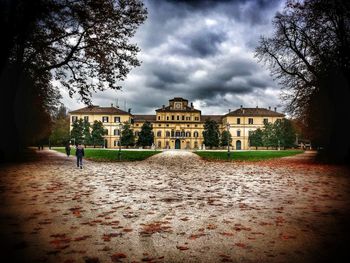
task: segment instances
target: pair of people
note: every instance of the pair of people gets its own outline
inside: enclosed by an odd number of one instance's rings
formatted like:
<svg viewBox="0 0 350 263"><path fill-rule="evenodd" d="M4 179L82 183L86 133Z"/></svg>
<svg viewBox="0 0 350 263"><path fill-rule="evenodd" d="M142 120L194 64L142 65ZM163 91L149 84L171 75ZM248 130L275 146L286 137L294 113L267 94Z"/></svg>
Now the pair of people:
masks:
<svg viewBox="0 0 350 263"><path fill-rule="evenodd" d="M79 143L76 147L77 166L78 168L82 169L82 161L84 154L84 147L80 144ZM71 149L69 144L67 144L65 148L67 156L68 158L70 155L70 151Z"/></svg>

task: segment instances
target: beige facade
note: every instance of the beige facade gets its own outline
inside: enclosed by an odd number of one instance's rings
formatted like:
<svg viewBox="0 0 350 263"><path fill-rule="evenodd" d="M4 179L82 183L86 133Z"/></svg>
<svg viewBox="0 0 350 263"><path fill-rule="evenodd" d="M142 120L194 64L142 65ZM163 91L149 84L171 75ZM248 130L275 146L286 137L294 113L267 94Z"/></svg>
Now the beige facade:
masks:
<svg viewBox="0 0 350 263"><path fill-rule="evenodd" d="M120 131L124 122L129 122L137 137L143 124L147 121L151 123L153 128L155 147L161 149L201 149L204 147L203 142L203 135L205 120L210 119L215 120L219 125L220 132L228 129L232 136L232 148L238 150L244 150L249 149L249 132L253 131L264 126L265 121L274 123L277 119L285 118L283 114L268 109L260 108L241 108L223 115L202 115L200 110L195 109L192 103L188 106L188 100L179 97L169 100L168 106L163 105L162 108L157 109L155 115L133 115L129 112L123 111L115 107L97 107L99 106L88 107L70 112L70 118L71 124L77 118L87 118L91 124L96 120L101 121L109 133L105 137L105 147L112 148L117 148L120 137Z"/></svg>

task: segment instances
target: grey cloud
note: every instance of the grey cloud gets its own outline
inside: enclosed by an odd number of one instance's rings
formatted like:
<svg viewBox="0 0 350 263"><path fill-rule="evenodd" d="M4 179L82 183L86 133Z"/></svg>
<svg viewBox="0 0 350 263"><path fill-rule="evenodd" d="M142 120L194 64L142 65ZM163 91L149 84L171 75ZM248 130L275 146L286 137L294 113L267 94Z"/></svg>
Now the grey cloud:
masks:
<svg viewBox="0 0 350 263"><path fill-rule="evenodd" d="M93 94L93 103L103 106L107 106L118 101L122 109L126 100L128 108L132 108L132 113L147 114L154 114L154 110L174 97L184 97L191 101L199 101L208 106L201 113L220 114L226 112L228 108L233 109L242 105L254 107L257 100L262 104L274 106L280 103L274 96L268 96L265 92L267 88L279 91L277 86L268 75L251 56L258 36L271 28L270 21L280 1L247 0L235 1L227 0L223 1L205 0L198 1L170 0L145 0L149 12L149 16L145 24L140 27L135 37L135 41L141 48L140 58L143 62L141 67L132 70L126 81L122 83L123 90L115 92L109 91ZM77 105L71 101L64 96L68 105ZM236 53L230 53L230 47L240 51ZM208 19L214 21L214 24L206 25ZM211 111L210 107L215 108L215 112Z"/></svg>

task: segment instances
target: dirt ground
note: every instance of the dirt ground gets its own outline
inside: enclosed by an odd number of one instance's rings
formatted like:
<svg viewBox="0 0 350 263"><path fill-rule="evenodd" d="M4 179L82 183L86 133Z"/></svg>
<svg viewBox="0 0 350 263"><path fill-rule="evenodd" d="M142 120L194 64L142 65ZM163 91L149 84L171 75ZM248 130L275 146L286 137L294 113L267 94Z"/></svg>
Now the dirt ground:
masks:
<svg viewBox="0 0 350 263"><path fill-rule="evenodd" d="M349 262L349 246L350 172L344 167L318 164L311 162L308 154L276 160L252 163L246 162L229 163L204 161L189 151L167 151L140 162L108 163L85 161L83 169L76 168L74 158L49 150L36 152L40 158L19 164L0 166L0 201L1 257L9 256L11 262L206 262ZM344 261L340 261L340 256L345 256Z"/></svg>

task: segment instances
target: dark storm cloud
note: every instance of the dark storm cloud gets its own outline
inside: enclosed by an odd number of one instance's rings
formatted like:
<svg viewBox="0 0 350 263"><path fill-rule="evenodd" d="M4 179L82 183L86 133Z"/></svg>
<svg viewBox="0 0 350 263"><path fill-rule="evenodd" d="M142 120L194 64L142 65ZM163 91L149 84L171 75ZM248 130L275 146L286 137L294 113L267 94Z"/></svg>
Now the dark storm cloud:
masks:
<svg viewBox="0 0 350 263"><path fill-rule="evenodd" d="M254 49L261 34L265 34L271 30L271 21L276 11L280 8L282 0L197 0L144 0L149 13L147 21L138 30L134 40L142 50L139 57L142 62L141 67L132 70L126 81L121 83L123 90L118 92L108 91L94 95L93 102L102 106L107 106L119 99L119 103L123 107L127 104L126 108L132 108L132 113L154 114L154 110L174 97L183 97L196 102L204 114L220 114L226 112L228 108L233 109L242 105L254 107L256 103L265 106L279 104L277 93L278 88L267 72L253 57ZM68 106L72 109L80 107L75 103L71 102Z"/></svg>

